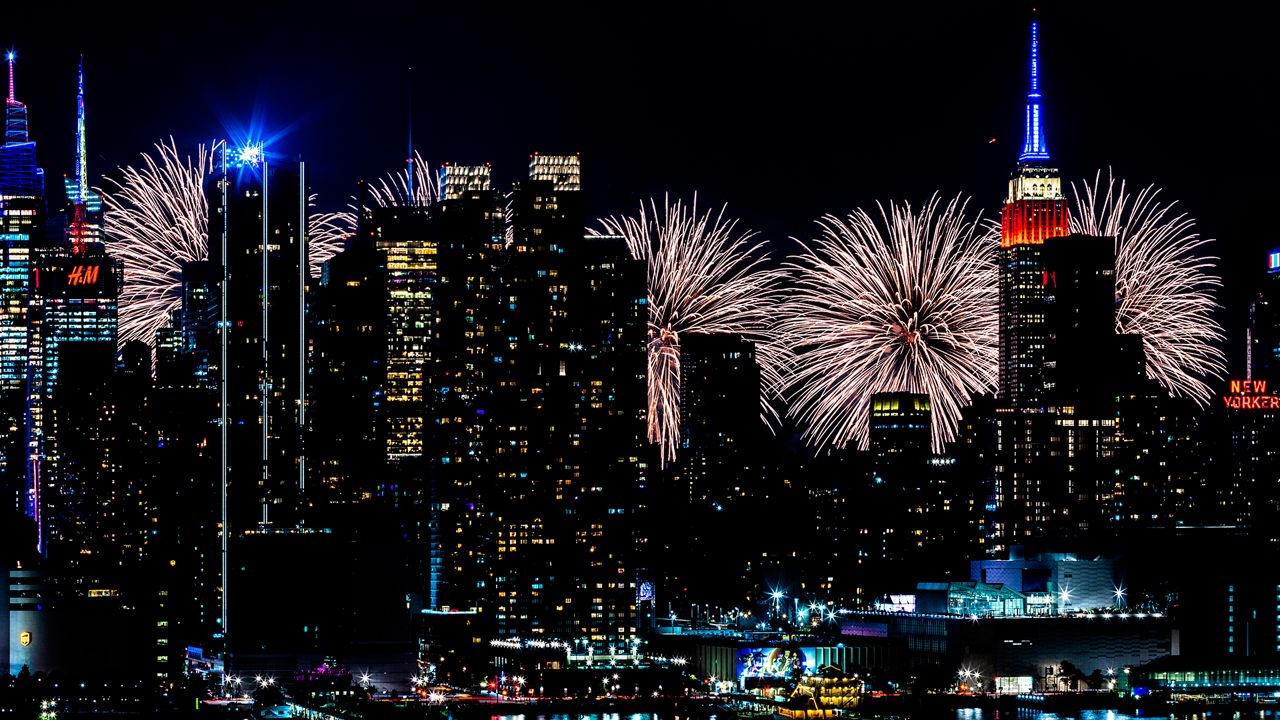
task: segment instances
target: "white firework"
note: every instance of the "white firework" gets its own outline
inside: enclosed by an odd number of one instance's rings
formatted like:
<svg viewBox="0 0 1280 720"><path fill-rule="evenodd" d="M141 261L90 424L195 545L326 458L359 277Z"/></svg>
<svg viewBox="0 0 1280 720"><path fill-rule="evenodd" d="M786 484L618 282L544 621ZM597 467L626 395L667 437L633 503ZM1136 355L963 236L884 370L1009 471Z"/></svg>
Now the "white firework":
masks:
<svg viewBox="0 0 1280 720"><path fill-rule="evenodd" d="M1071 185L1077 211L1070 218L1071 232L1115 238L1115 272L1117 301L1116 332L1143 336L1147 374L1173 395L1190 398L1203 406L1214 396L1210 382L1224 376L1227 361L1220 347L1225 335L1215 317L1218 306L1215 295L1222 282L1214 273L1215 257L1201 254L1212 241L1196 232L1194 219L1176 209L1177 202L1161 202L1161 190L1150 184L1135 195L1127 191L1125 182L1109 176L1105 187L1098 171L1092 184L1087 181Z"/></svg>
<svg viewBox="0 0 1280 720"><path fill-rule="evenodd" d="M992 225L966 215L967 202L958 197L944 204L937 195L916 212L908 203L880 205L877 217L859 208L843 218L829 215L819 219L820 237L802 246L802 253L787 263L795 284L784 304L776 330L796 351L787 380L790 413L802 423L804 436L811 444L842 446L852 442L866 448L871 395L884 392L924 393L930 397L932 412L932 446L938 451L955 435L961 410L973 394L993 391L997 382L998 338L998 295L995 230Z"/></svg>
<svg viewBox="0 0 1280 720"><path fill-rule="evenodd" d="M681 432L681 336L705 334L738 334L755 343L760 365L766 413L772 413L768 402L780 383L779 365L785 352L769 331L785 272L769 266L769 257L755 232L737 230L737 221L725 217L725 211L699 213L695 200L688 206L665 198L662 209L653 201L640 204L638 215L600 220L603 233L624 236L634 258L647 260L648 308L648 438L659 446L660 460L664 467L674 459Z"/></svg>
<svg viewBox="0 0 1280 720"><path fill-rule="evenodd" d="M104 227L108 252L122 262L123 272L119 314L119 343L135 340L154 344L157 332L168 324L171 313L180 307L182 269L185 264L207 259L209 210L205 184L214 171L214 154L208 145L198 145L194 155L181 156L172 138L154 145L154 153L143 153L138 164L120 169L118 177L107 177L108 188L99 190L105 207ZM308 218L308 272L314 277L323 261L339 252L350 233L341 213L311 213ZM314 205L315 195L308 196L309 207Z"/></svg>
<svg viewBox="0 0 1280 720"><path fill-rule="evenodd" d="M106 179L111 187L100 191L105 208L104 227L109 253L122 261L123 281L119 302L119 344L135 340L154 344L156 333L168 323L171 311L180 307L182 265L205 259L208 249L208 205L203 182L213 171L213 157L207 145L198 145L194 155L181 156L171 137L167 143L156 143L154 154L143 154L139 164L121 169L119 177Z"/></svg>
<svg viewBox="0 0 1280 720"><path fill-rule="evenodd" d="M368 184L368 200L374 207L404 207L408 206L425 207L435 204L439 200L437 181L428 164L415 149L412 165L413 182L410 184L410 168L406 167L397 172L391 173L376 181Z"/></svg>

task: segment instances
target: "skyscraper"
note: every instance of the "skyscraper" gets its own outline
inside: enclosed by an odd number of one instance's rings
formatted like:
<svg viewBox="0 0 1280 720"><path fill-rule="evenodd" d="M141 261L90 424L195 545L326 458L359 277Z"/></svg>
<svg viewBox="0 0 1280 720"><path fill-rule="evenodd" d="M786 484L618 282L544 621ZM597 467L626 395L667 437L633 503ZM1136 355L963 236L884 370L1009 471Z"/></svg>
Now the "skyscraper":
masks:
<svg viewBox="0 0 1280 720"><path fill-rule="evenodd" d="M9 73L8 95L5 102L5 141L0 150L0 197L4 197L6 203L21 199L44 198L44 173L36 164L36 144L29 139L27 106L16 99L14 70L15 64L15 55L12 51L7 54ZM16 218L25 218L24 225L36 224L42 214L34 204L28 202L14 205L12 209L24 212L5 213L11 218L6 224L6 232L13 231Z"/></svg>
<svg viewBox="0 0 1280 720"><path fill-rule="evenodd" d="M73 247L83 247L86 242L102 241L102 202L100 196L89 187L84 79L84 61L81 55L78 71L77 96L77 113L75 159L75 170L73 175L64 177L67 205L66 237Z"/></svg>
<svg viewBox="0 0 1280 720"><path fill-rule="evenodd" d="M45 212L43 170L36 165L36 144L29 141L26 106L15 98L15 55L10 51L6 57L8 64L8 92L5 102L5 135L0 147L0 490L3 494L4 508L1 512L32 513L27 501L26 472L26 404L27 347L31 293L31 271L36 249L42 245Z"/></svg>
<svg viewBox="0 0 1280 720"><path fill-rule="evenodd" d="M100 505L104 497L110 494L110 469L102 456L108 441L106 424L98 421L108 400L108 384L115 365L121 268L119 262L108 256L99 242L75 249L64 245L43 250L34 263L28 346L28 514L36 520L37 544L43 553L60 544L74 557L81 549L98 544L104 533L96 521L111 510Z"/></svg>
<svg viewBox="0 0 1280 720"><path fill-rule="evenodd" d="M1026 100L1024 145L1008 185L1008 191L1002 214L1000 262L1000 398L1009 408L1038 408L1043 401L1043 371L1045 342L1044 317L1044 280L1040 249L1046 239L1068 234L1068 213L1058 170L1051 166L1044 130L1041 93L1039 84L1038 25L1033 20L1031 27L1030 84Z"/></svg>
<svg viewBox="0 0 1280 720"><path fill-rule="evenodd" d="M996 485L997 514L992 553L1006 550L1009 542L1022 542L1045 529L1054 510L1045 493L1050 487L1043 462L1050 423L1044 414L1045 402L1046 321L1042 246L1047 239L1068 234L1068 213L1058 170L1050 164L1051 157L1046 143L1040 83L1038 23L1031 23L1030 84L1026 95L1024 144L1008 186L1001 224L1000 271L999 368Z"/></svg>
<svg viewBox="0 0 1280 720"><path fill-rule="evenodd" d="M223 291L219 303L225 343L224 392L224 446L230 530L232 534L260 526L293 526L298 520L305 482L302 428L305 417L305 313L307 188L305 163L270 162L257 147L242 152L224 151L225 171L210 192L209 258L225 260Z"/></svg>

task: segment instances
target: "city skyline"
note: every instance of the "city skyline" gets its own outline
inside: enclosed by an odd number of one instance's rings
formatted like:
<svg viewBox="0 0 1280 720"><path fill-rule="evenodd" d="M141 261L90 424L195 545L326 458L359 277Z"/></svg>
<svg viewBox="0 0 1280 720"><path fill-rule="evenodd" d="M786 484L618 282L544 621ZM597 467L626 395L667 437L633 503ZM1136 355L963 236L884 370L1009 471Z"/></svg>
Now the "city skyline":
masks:
<svg viewBox="0 0 1280 720"><path fill-rule="evenodd" d="M55 671L74 681L89 673L162 709L244 701L253 676L259 714L339 706L358 714L411 693L418 709L488 694L556 703L651 697L713 710L722 692L775 713L858 707L885 689L988 697L1091 688L1124 703L1133 683L1179 682L1176 668L1280 662L1280 414L1280 250L1267 229L1265 113L1249 111L1266 67L1237 64L1258 51L1210 19L1195 42L1179 32L1192 17L1089 7L803 10L773 15L651 6L358 15L284 5L184 38L85 9L62 35L36 14L25 20L33 51L10 51L0 178L0 632L0 702L57 701ZM1280 664L1259 676L1280 691ZM70 74L56 58L76 45Z"/></svg>
<svg viewBox="0 0 1280 720"><path fill-rule="evenodd" d="M301 11L287 6L242 16L224 36L232 50L213 59L182 45L182 35L129 24L134 43L116 43L110 30L124 22L92 7L82 11L96 21L50 31L41 10L17 7L0 40L19 52L19 95L34 109L33 131L52 176L71 169L75 62L84 51L90 95L90 174L97 178L173 134L183 146L227 135L259 113L288 155L302 154L313 166L322 209L341 209L357 178L377 178L403 163L407 124L408 65L415 64L415 144L431 164L492 162L503 183L528 152L581 153L596 182L587 214L605 217L661 192L701 193L709 204L727 202L744 223L782 247L790 235L803 236L819 215L892 199L922 202L935 192L970 194L989 217L998 210L999 195L988 188L1020 140L1020 108L1007 101L1020 89L1021 33L1029 8L859 10L830 16L814 11L768 26L754 18L695 9L668 24L661 13L620 8L586 20L567 10L530 14L527 32L499 25L491 42L467 35L478 19L460 8L440 8L422 39L376 43L368 38L394 37L391 19L354 18L355 28L343 27L336 10ZM1240 306L1229 281L1256 248L1246 239L1265 230L1264 217L1204 180L1232 176L1247 194L1263 180L1258 164L1219 149L1221 137L1264 137L1259 89L1267 83L1249 29L1170 10L1048 5L1038 7L1046 32L1046 82L1055 91L1046 111L1066 180L1082 180L1108 167L1137 184L1157 183L1183 202L1210 237L1227 240L1228 306ZM557 61L515 62L519 57L539 57L537 37L553 37L559 22L564 36L588 40L604 26L616 43L587 67L574 69L573 98L565 86L542 88L529 77ZM776 181L779 164L811 186L801 194ZM433 58L460 58L455 72ZM615 119L597 123L595 112Z"/></svg>

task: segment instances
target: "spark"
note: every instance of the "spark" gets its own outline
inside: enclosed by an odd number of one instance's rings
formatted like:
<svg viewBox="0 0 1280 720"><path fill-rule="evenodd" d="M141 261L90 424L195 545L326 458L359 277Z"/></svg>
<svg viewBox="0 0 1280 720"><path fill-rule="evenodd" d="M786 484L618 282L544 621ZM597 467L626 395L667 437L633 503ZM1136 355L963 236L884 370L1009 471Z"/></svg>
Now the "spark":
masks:
<svg viewBox="0 0 1280 720"><path fill-rule="evenodd" d="M1151 184L1135 195L1126 191L1126 183L1109 175L1107 184L1102 186L1100 170L1091 185L1087 180L1071 186L1077 210L1071 217L1071 232L1115 238L1116 332L1143 336L1147 375L1175 396L1190 398L1204 407L1214 395L1209 382L1221 378L1226 371L1225 356L1219 346L1225 337L1213 315L1218 307L1215 294L1222 281L1212 272L1217 258L1200 254L1211 241L1196 232L1194 219L1176 209L1177 202L1162 202L1160 189Z"/></svg>
<svg viewBox="0 0 1280 720"><path fill-rule="evenodd" d="M308 217L307 242L308 277L319 277L323 263L341 252L345 247L346 242L354 233L354 227L348 220L348 212L311 212ZM308 198L308 208L315 208L317 196L311 193Z"/></svg>
<svg viewBox="0 0 1280 720"><path fill-rule="evenodd" d="M411 194L408 180L409 168L407 167L397 172L391 173L368 185L369 200L374 207L404 207L408 206L425 207L435 204L439 199L437 182L428 164L415 149L412 168L414 178Z"/></svg>
<svg viewBox="0 0 1280 720"><path fill-rule="evenodd" d="M181 155L172 139L156 144L152 153L143 153L137 164L119 169L118 177L108 177L106 189L99 189L106 211L104 221L108 252L122 262L124 278L120 295L119 344L137 340L154 345L156 333L167 325L173 312L181 307L181 281L183 264L208 259L209 207L204 185L214 171L214 156L209 145L198 144L194 155ZM311 213L308 219L308 269L311 276L318 274L320 264L340 251L350 233L341 213ZM308 196L308 208L315 205L315 195Z"/></svg>
<svg viewBox="0 0 1280 720"><path fill-rule="evenodd" d="M122 261L124 277L119 302L119 344L135 340L154 344L156 333L168 323L171 312L180 307L182 265L205 259L208 251L208 205L203 182L212 172L213 157L207 145L198 145L194 155L180 156L171 137L167 143L157 143L152 154L142 154L140 163L121 169L119 176L106 179L111 187L100 191L106 211L104 221L108 252Z"/></svg>
<svg viewBox="0 0 1280 720"><path fill-rule="evenodd" d="M781 381L779 366L785 350L770 335L770 316L775 307L784 273L768 266L769 258L755 232L738 230L736 220L725 217L725 210L698 212L696 195L690 206L664 197L664 207L658 208L655 201L641 202L638 215L601 219L603 233L624 236L633 258L647 260L648 316L648 440L659 445L660 461L664 467L674 460L681 431L681 335L738 334L755 343L762 379L761 399L766 417L773 414L771 399Z"/></svg>
<svg viewBox="0 0 1280 720"><path fill-rule="evenodd" d="M998 328L998 295L995 228L978 217L966 218L966 201L958 197L944 204L937 194L917 212L908 203L880 205L878 218L859 208L844 218L828 215L817 221L821 237L808 244L801 242L802 252L786 264L795 277L795 287L782 308L776 332L796 348L787 381L792 414L804 425L804 438L813 444L842 446L852 441L867 447L870 396L883 392L925 393L930 397L932 410L932 445L937 451L956 434L960 410L974 393L991 392L997 383Z"/></svg>

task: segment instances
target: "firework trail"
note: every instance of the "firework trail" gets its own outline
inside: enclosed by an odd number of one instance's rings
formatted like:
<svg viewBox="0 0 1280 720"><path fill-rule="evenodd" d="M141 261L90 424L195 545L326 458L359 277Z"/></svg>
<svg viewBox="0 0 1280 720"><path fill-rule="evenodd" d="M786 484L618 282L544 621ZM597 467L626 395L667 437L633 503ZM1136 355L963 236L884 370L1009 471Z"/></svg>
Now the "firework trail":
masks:
<svg viewBox="0 0 1280 720"><path fill-rule="evenodd" d="M213 156L208 146L199 145L194 156L181 156L171 137L168 143L156 143L154 154L143 154L140 164L122 169L118 178L108 178L109 188L101 191L105 209L104 227L109 252L123 262L124 281L119 300L119 344L135 340L154 345L156 333L168 323L170 312L180 306L182 264L204 259L207 255L208 204L203 183L213 170Z"/></svg>
<svg viewBox="0 0 1280 720"><path fill-rule="evenodd" d="M724 211L699 213L695 198L691 206L665 199L662 209L654 201L640 204L639 215L602 219L602 233L624 236L634 258L647 260L648 308L648 439L659 445L660 459L664 467L674 459L681 430L681 370L680 339L682 335L726 333L739 334L756 343L764 390L762 401L770 414L769 399L780 383L779 360L785 352L769 332L771 314L776 306L785 272L767 267L769 258L755 232L737 230L737 221L725 217Z"/></svg>
<svg viewBox="0 0 1280 720"><path fill-rule="evenodd" d="M783 306L776 331L796 349L787 378L791 414L803 423L806 441L820 445L867 444L870 399L873 393L903 391L930 395L933 425L932 444L936 451L955 435L961 409L974 393L993 391L998 380L998 295L995 230L992 225L964 215L967 202L958 197L944 204L936 195L917 212L907 203L879 206L878 218L859 208L844 218L828 215L817 221L822 234L787 264L796 284Z"/></svg>
<svg viewBox="0 0 1280 720"><path fill-rule="evenodd" d="M437 181L428 164L415 149L412 166L413 172L412 193L410 189L408 167L385 176L379 180L368 184L369 200L374 207L399 207L410 206L425 207L435 204L439 199Z"/></svg>
<svg viewBox="0 0 1280 720"><path fill-rule="evenodd" d="M139 164L121 169L118 177L106 179L109 187L100 190L106 211L104 221L108 252L123 263L124 281L120 296L119 343L138 340L154 345L156 332L167 325L171 312L180 307L182 265L208 258L208 204L204 184L214 171L214 155L209 145L199 145L194 156L181 156L172 138L154 146L154 153L142 155ZM340 213L312 213L308 219L308 272L315 277L322 262L338 253L350 233ZM309 207L314 205L315 195L308 197Z"/></svg>
<svg viewBox="0 0 1280 720"><path fill-rule="evenodd" d="M1159 189L1150 185L1135 195L1127 192L1125 182L1110 176L1103 187L1099 171L1091 184L1087 181L1071 185L1077 211L1071 215L1071 232L1114 237L1117 304L1116 332L1143 336L1147 374L1174 395L1191 398L1203 406L1213 397L1208 381L1221 378L1226 369L1225 356L1219 347L1225 336L1213 316L1217 307L1215 292L1222 282L1212 271L1217 258L1198 254L1212 241L1197 234L1194 219L1175 210L1176 202L1162 203Z"/></svg>
<svg viewBox="0 0 1280 720"><path fill-rule="evenodd" d="M346 238L355 234L361 214L374 208L397 207L428 207L439 201L439 190L436 178L421 155L415 149L412 170L414 179L411 190L409 179L409 167L389 173L377 180L366 184L366 193L364 198L352 196L345 211L324 214L323 221L326 230Z"/></svg>
<svg viewBox="0 0 1280 720"><path fill-rule="evenodd" d="M346 241L354 234L354 227L348 220L348 212L313 212L308 215L307 241L308 277L319 277L323 263L344 250ZM311 194L308 198L308 208L315 208L317 195Z"/></svg>

